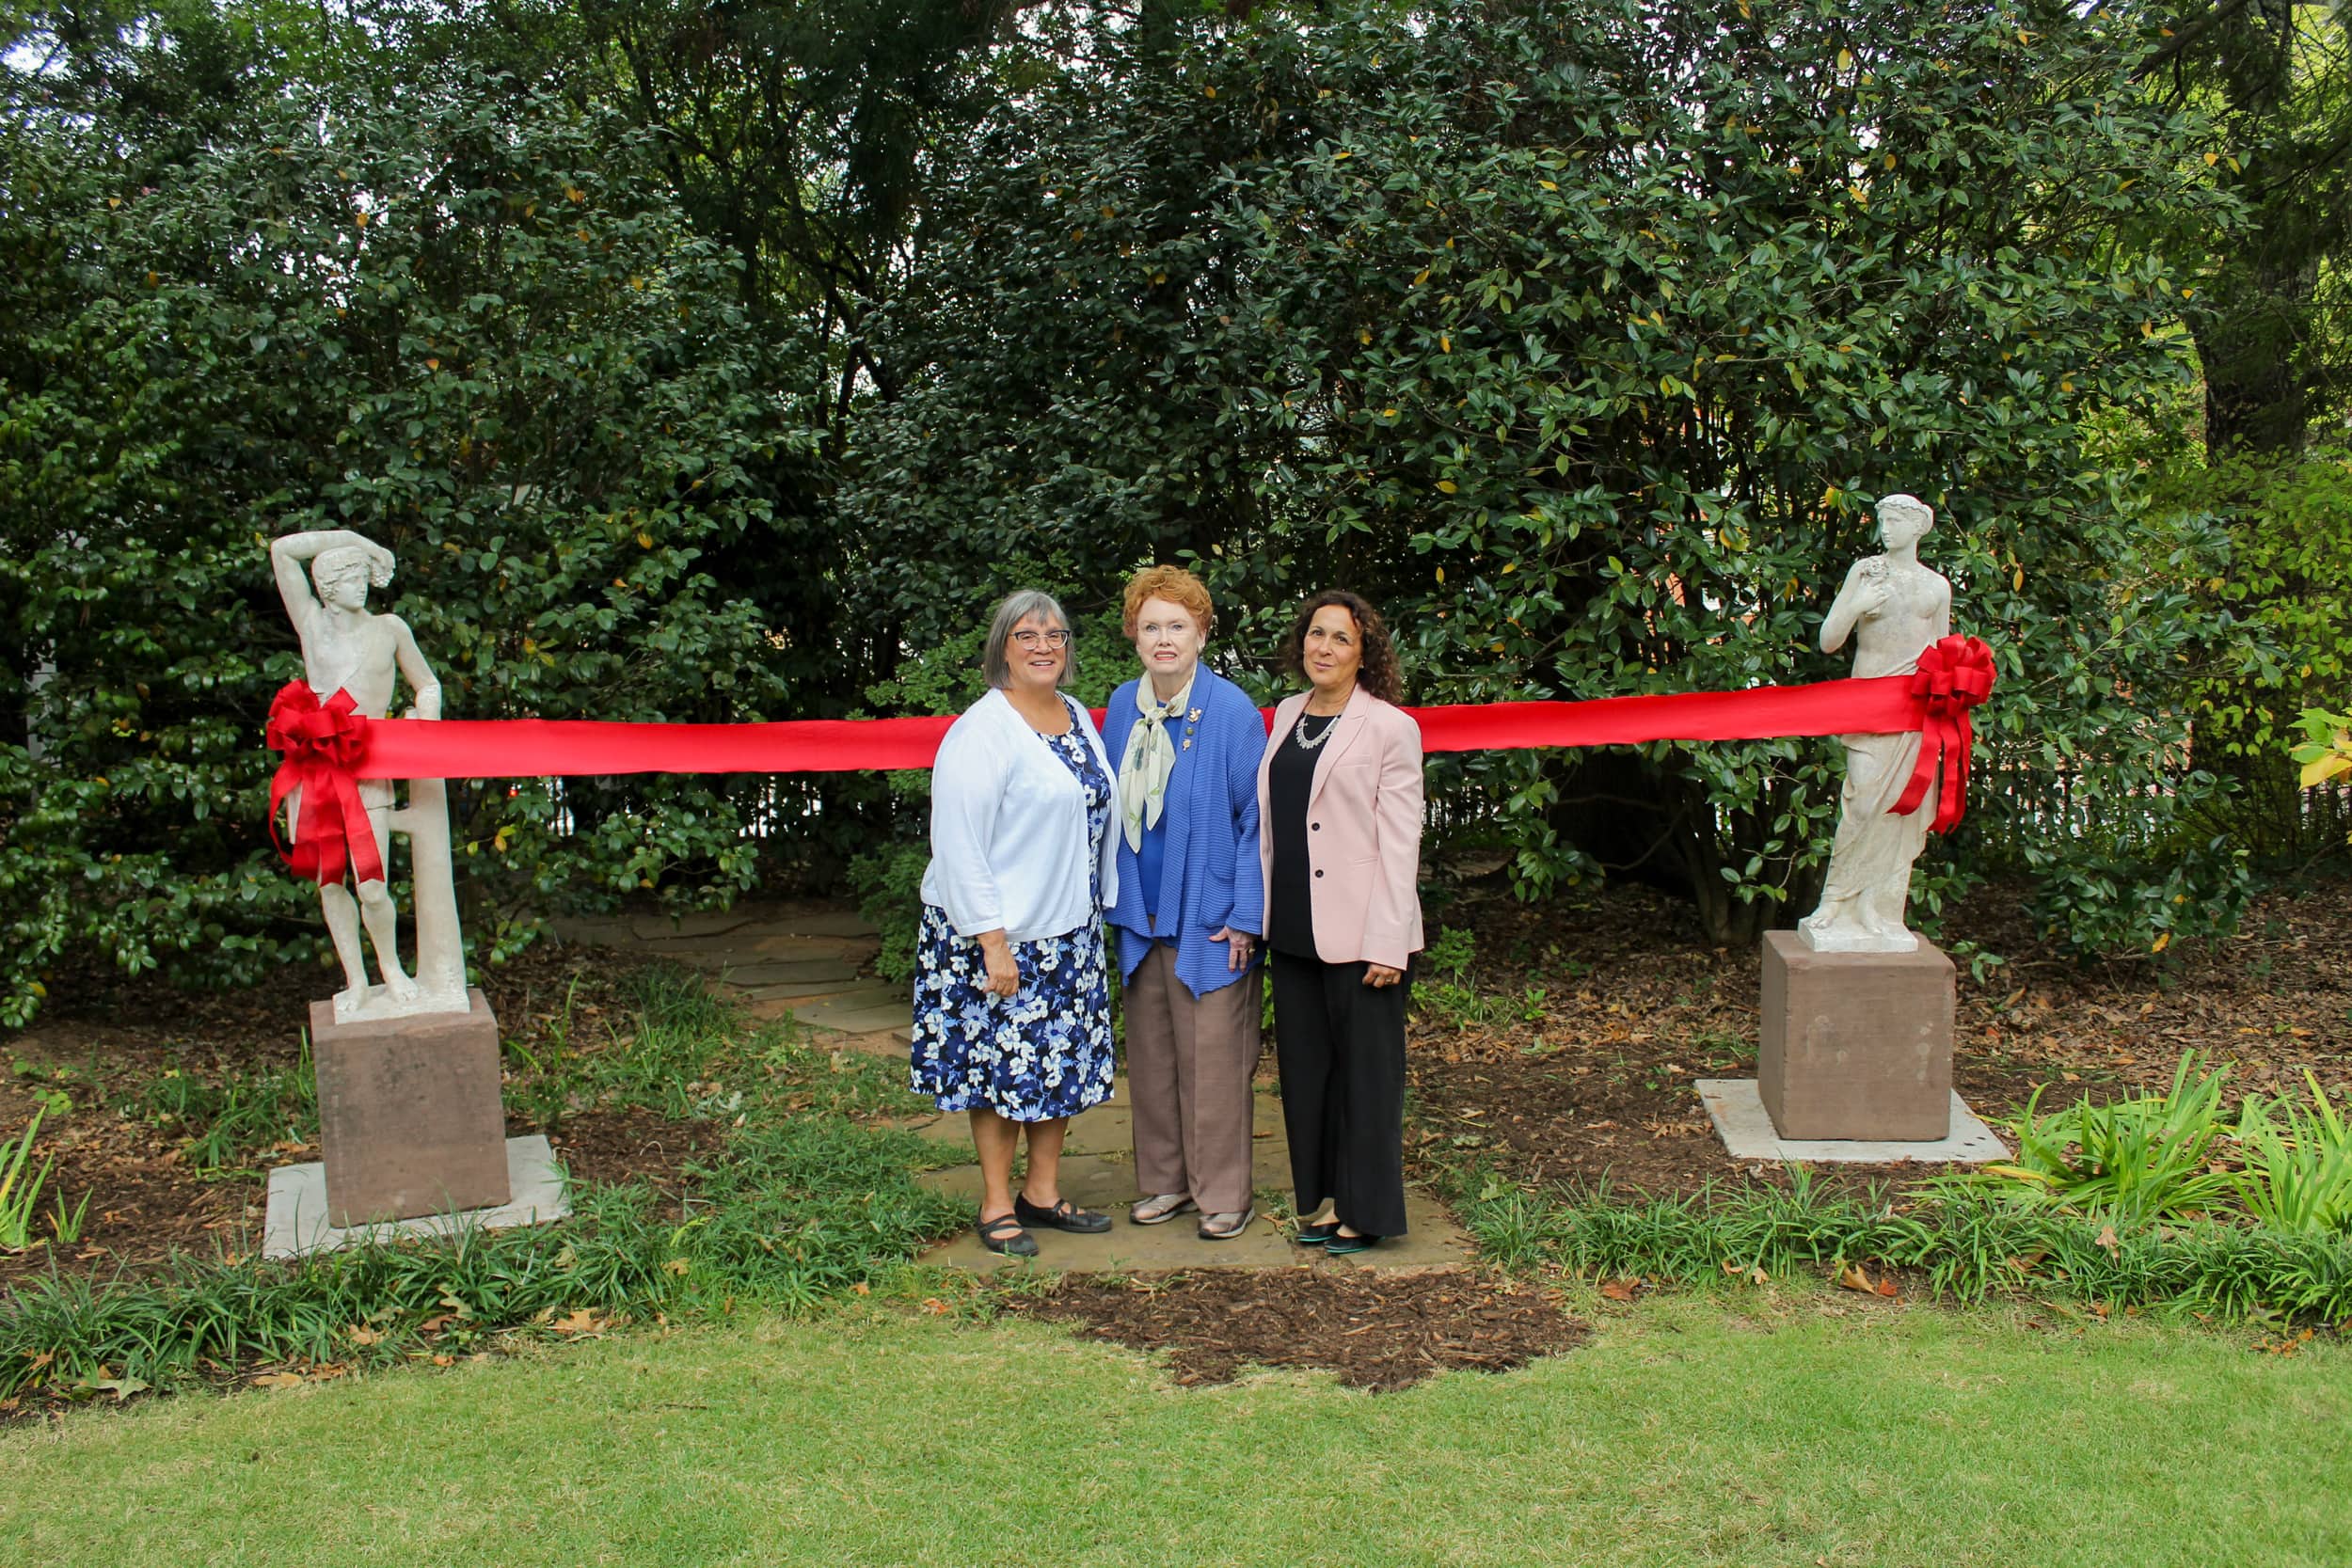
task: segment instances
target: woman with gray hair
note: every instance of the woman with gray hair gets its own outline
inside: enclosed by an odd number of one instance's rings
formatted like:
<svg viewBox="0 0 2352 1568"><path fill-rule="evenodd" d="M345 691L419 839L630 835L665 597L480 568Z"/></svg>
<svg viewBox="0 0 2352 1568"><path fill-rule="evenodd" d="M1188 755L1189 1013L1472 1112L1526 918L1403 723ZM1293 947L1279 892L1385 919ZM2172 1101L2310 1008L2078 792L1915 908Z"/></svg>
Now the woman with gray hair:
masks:
<svg viewBox="0 0 2352 1568"><path fill-rule="evenodd" d="M1068 1117L1111 1096L1113 1051L1102 917L1117 888L1113 770L1089 718L1059 689L1075 669L1069 621L1056 599L1041 591L1011 594L994 611L983 658L990 690L951 725L932 768L931 859L923 880L912 1052L913 1086L946 1111L967 1111L984 1180L977 1235L989 1251L1032 1257L1038 1250L1031 1227L1093 1234L1109 1228L1109 1216L1078 1209L1058 1193L1058 1165ZM1029 1157L1021 1193L1010 1187L1014 1155L1025 1127Z"/></svg>

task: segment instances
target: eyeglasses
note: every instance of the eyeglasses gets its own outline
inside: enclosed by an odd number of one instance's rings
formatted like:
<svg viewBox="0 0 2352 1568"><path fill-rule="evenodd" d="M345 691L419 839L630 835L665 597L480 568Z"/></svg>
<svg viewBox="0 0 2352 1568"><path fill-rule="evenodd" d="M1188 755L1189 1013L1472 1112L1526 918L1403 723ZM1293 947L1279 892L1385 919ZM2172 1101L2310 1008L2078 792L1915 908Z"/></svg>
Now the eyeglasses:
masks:
<svg viewBox="0 0 2352 1568"><path fill-rule="evenodd" d="M1073 634L1069 629L1057 628L1041 632L1033 629L1017 630L1011 634L1011 641L1025 650L1036 650L1040 645L1057 650L1066 647L1072 641Z"/></svg>

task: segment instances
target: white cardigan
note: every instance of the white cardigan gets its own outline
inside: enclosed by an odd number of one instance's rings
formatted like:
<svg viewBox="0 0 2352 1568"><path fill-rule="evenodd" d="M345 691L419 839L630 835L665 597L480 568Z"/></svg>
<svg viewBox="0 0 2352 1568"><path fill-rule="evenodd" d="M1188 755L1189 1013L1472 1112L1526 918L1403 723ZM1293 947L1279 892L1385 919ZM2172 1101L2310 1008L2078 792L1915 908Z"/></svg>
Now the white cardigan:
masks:
<svg viewBox="0 0 2352 1568"><path fill-rule="evenodd" d="M1118 816L1114 805L1100 842L1089 841L1085 793L1071 770L999 690L993 689L957 719L943 741L931 772L930 860L920 888L923 901L942 909L958 933L969 939L1001 927L1011 943L1067 934L1099 918L1116 895ZM1115 790L1117 779L1093 723L1073 705L1073 721ZM1102 906L1090 895L1089 867L1100 866Z"/></svg>

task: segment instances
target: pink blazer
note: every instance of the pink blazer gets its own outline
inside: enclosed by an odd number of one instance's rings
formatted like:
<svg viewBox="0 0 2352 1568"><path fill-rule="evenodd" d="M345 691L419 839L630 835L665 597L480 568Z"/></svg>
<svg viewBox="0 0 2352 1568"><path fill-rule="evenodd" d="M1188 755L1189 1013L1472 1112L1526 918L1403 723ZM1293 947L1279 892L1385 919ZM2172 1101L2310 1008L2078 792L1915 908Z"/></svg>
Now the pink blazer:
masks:
<svg viewBox="0 0 2352 1568"><path fill-rule="evenodd" d="M1417 885L1423 803L1422 751L1420 730L1412 717L1358 687L1319 752L1310 791L1308 837L1311 918L1318 955L1326 963L1366 961L1399 969L1424 944ZM1308 700L1304 692L1280 703L1257 776L1262 864L1270 890L1275 832L1269 819L1269 764Z"/></svg>

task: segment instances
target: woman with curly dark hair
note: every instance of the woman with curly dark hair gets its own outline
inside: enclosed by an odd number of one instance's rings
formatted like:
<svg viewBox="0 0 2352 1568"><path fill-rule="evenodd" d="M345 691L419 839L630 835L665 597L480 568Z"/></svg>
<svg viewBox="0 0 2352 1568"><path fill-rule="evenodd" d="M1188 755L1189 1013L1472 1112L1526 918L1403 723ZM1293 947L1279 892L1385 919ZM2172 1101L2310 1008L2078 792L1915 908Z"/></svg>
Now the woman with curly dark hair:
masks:
<svg viewBox="0 0 2352 1568"><path fill-rule="evenodd" d="M1402 679L1390 636L1376 610L1357 594L1328 589L1305 601L1282 647L1284 665L1310 687L1279 705L1257 779L1277 1045L1301 1243L1337 1254L1359 1252L1406 1229L1401 1151L1406 1006L1411 957L1423 946L1417 885L1423 794L1420 728L1398 705Z"/></svg>

